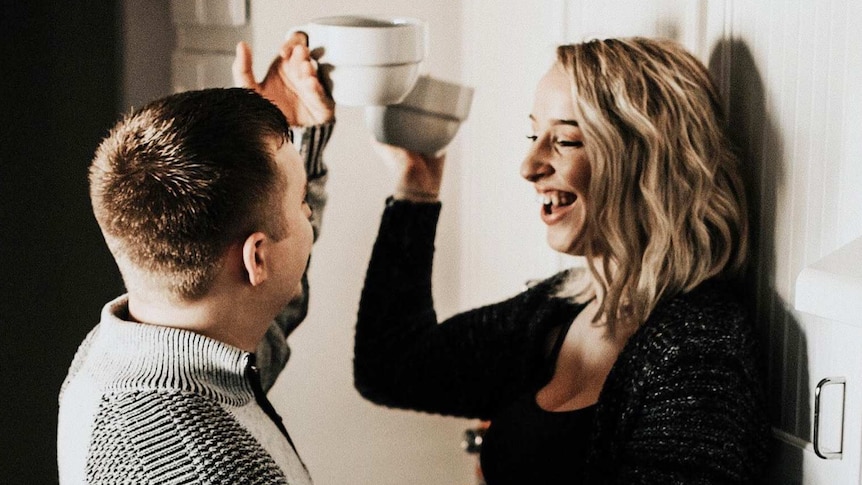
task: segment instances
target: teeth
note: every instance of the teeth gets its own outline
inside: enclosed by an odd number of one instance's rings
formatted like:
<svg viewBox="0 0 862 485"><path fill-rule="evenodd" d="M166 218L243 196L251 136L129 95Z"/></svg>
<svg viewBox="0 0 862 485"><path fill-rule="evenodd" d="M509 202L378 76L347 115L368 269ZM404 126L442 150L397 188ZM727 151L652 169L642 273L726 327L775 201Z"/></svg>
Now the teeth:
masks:
<svg viewBox="0 0 862 485"><path fill-rule="evenodd" d="M554 206L560 206L571 205L578 198L573 194L567 192L553 191L551 192L547 192L543 194L537 194L537 202L538 202L545 206L545 210L548 211Z"/></svg>
<svg viewBox="0 0 862 485"><path fill-rule="evenodd" d="M576 198L574 194L568 193L563 192L558 194L558 199L555 204L562 205L568 205L573 204Z"/></svg>
<svg viewBox="0 0 862 485"><path fill-rule="evenodd" d="M537 194L535 199L539 204L544 205L548 205L552 204L552 201L550 197L543 195Z"/></svg>

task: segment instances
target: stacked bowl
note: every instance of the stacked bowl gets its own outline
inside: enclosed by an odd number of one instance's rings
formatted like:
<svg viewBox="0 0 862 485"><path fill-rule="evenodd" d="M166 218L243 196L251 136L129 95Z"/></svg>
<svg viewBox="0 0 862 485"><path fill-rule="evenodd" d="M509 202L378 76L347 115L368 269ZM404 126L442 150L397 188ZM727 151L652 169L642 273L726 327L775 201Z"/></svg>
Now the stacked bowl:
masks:
<svg viewBox="0 0 862 485"><path fill-rule="evenodd" d="M430 156L436 155L449 144L457 132L461 123L468 117L473 94L472 88L427 76L420 76L410 93L401 102L385 106L369 106L365 108L365 118L367 124L379 142L404 148L408 150Z"/></svg>
<svg viewBox="0 0 862 485"><path fill-rule="evenodd" d="M322 53L319 60L331 82L332 97L337 103L349 106L375 106L392 104L400 101L411 91L419 76L419 65L425 56L427 31L426 23L418 19L408 18L375 18L356 16L335 16L316 19L299 28L308 33L311 50L321 49Z"/></svg>

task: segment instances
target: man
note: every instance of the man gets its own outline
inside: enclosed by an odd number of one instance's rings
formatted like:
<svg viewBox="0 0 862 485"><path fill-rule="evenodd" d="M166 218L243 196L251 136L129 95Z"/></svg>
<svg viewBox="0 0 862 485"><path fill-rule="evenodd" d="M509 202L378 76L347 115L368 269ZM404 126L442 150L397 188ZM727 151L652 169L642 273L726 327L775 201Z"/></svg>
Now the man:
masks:
<svg viewBox="0 0 862 485"><path fill-rule="evenodd" d="M288 360L287 336L305 316L307 305L306 269L325 201L326 168L320 156L334 126L334 103L321 85L303 33L288 38L261 84L253 79L249 46L238 44L234 72L235 83L246 88L216 89L175 94L148 104L118 123L98 149L90 169L91 198L95 215L124 280L128 293L105 305L100 322L82 343L61 390L58 435L59 474L61 483L312 483L286 429L265 395Z"/></svg>

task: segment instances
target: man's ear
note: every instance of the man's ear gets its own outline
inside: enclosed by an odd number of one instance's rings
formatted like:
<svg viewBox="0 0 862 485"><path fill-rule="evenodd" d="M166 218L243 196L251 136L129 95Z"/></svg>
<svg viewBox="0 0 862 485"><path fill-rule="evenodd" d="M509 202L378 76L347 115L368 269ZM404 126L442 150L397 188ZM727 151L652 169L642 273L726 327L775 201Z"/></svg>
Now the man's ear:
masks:
<svg viewBox="0 0 862 485"><path fill-rule="evenodd" d="M243 265L247 275L249 283L253 286L258 286L264 282L268 277L267 251L269 250L269 239L263 232L256 232L247 237L242 247Z"/></svg>

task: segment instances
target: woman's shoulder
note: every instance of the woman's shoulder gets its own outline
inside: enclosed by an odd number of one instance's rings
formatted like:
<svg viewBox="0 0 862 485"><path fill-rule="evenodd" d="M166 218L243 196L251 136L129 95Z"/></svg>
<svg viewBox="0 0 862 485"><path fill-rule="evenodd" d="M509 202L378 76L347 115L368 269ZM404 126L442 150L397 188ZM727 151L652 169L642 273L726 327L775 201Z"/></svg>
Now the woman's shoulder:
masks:
<svg viewBox="0 0 862 485"><path fill-rule="evenodd" d="M762 363L757 335L740 298L726 285L710 281L687 293L676 296L660 304L641 327L630 337L612 370L608 386L616 392L640 394L675 381L672 387L697 385L704 380L722 376L725 383L732 382L750 392L760 387ZM687 381L683 386L677 380Z"/></svg>
<svg viewBox="0 0 862 485"><path fill-rule="evenodd" d="M687 293L680 294L659 304L638 331L632 336L632 340L643 350L649 350L666 356L678 353L693 355L719 354L732 355L748 350L754 339L752 323L741 299L729 284L719 281L707 281Z"/></svg>

